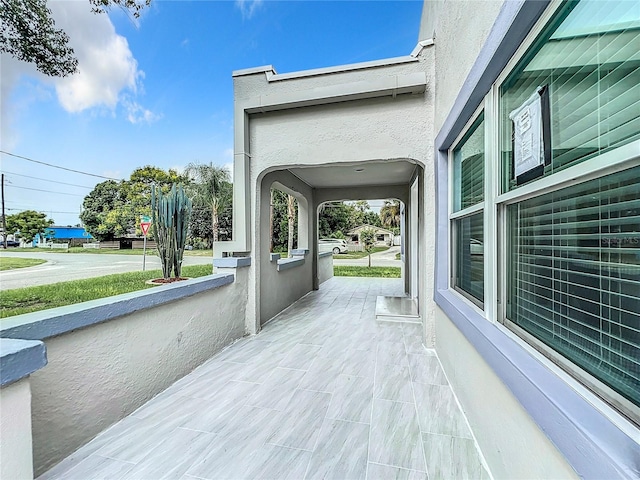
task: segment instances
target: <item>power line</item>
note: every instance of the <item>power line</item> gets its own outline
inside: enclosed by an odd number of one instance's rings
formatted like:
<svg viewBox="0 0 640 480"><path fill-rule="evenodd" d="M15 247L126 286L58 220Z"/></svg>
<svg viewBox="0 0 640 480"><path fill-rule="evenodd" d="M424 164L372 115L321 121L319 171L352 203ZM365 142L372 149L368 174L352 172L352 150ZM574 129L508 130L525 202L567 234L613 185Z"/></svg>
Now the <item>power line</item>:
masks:
<svg viewBox="0 0 640 480"><path fill-rule="evenodd" d="M64 185L72 186L77 187L89 189L93 189L95 187L89 187L87 186L74 184L47 179L22 174L18 174L13 172L10 172L5 170L4 173L11 175L13 175L34 179Z"/></svg>
<svg viewBox="0 0 640 480"><path fill-rule="evenodd" d="M46 209L24 208L6 208L6 210L11 211L22 211L31 209L32 210L41 211L45 213L69 214L78 214L78 212L55 211L54 211Z"/></svg>
<svg viewBox="0 0 640 480"><path fill-rule="evenodd" d="M64 195L69 196L84 197L84 195L78 194L74 194L62 192L51 191L42 189L38 189L26 187L17 186L15 185L9 184L8 187L15 188L23 189L27 190L36 191L54 194Z"/></svg>
<svg viewBox="0 0 640 480"><path fill-rule="evenodd" d="M104 179L111 180L120 181L121 179L110 177L103 176L91 173L81 171L67 168L36 160L26 157L1 150L0 149L0 153L35 163L71 172L90 176Z"/></svg>

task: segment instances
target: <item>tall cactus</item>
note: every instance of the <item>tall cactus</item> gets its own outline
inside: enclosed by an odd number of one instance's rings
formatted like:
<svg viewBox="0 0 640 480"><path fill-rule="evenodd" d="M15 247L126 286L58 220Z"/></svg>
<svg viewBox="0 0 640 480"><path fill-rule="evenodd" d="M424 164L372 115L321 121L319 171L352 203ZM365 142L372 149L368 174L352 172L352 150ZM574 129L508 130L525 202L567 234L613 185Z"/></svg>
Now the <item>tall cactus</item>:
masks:
<svg viewBox="0 0 640 480"><path fill-rule="evenodd" d="M192 205L192 201L187 196L182 186L173 184L169 193L165 194L153 184L151 199L152 221L152 228L161 262L164 279L169 279L173 270L175 278L180 277L183 257Z"/></svg>

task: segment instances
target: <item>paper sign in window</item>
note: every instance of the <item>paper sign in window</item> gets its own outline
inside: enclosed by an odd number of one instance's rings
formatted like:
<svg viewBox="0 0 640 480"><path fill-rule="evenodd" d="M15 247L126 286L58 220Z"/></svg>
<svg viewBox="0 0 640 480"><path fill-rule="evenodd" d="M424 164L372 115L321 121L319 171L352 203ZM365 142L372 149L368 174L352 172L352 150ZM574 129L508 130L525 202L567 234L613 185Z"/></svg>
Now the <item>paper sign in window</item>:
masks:
<svg viewBox="0 0 640 480"><path fill-rule="evenodd" d="M540 93L541 88L538 88L521 106L511 112L509 117L513 123L514 133L513 143L514 151L514 177L518 177L544 164L545 160L543 137L542 104Z"/></svg>

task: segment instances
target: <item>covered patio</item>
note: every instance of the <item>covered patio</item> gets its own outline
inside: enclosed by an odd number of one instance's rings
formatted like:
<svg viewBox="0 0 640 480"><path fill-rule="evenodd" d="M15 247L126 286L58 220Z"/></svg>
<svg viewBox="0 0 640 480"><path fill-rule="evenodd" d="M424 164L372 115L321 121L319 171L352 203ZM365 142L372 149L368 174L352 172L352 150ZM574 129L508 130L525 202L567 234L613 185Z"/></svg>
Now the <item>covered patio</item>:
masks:
<svg viewBox="0 0 640 480"><path fill-rule="evenodd" d="M423 348L419 325L375 322L375 308L377 295L402 295L404 290L401 279L333 278L267 323L259 335L240 340L104 432L39 478L43 479L149 479L170 478L191 479L290 478L381 479L490 478L466 420L442 370L435 351Z"/></svg>

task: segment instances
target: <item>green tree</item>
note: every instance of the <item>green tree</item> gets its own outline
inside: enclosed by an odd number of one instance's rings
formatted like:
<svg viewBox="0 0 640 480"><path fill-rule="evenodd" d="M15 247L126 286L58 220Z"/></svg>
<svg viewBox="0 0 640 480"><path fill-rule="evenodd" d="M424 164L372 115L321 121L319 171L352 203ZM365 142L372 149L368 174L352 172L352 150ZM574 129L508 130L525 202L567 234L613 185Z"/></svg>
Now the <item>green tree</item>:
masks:
<svg viewBox="0 0 640 480"><path fill-rule="evenodd" d="M107 215L111 212L121 208L126 201L123 197L122 182L118 182L111 180L97 184L94 188L84 199L80 218L86 230L94 237L98 240L111 240L116 237L115 229L107 226Z"/></svg>
<svg viewBox="0 0 640 480"><path fill-rule="evenodd" d="M372 225L370 226L380 227L382 226L379 215L372 211L368 211L364 213L363 218L363 224Z"/></svg>
<svg viewBox="0 0 640 480"><path fill-rule="evenodd" d="M288 194L276 189L272 189L273 207L273 216L272 225L273 231L272 235L273 241L273 252L288 252L289 231ZM293 245L297 244L297 229L298 225L297 210L297 202L294 202L296 211L293 216L294 218L292 232L293 230Z"/></svg>
<svg viewBox="0 0 640 480"><path fill-rule="evenodd" d="M49 76L59 76L64 77L77 72L78 63L73 50L69 45L69 37L63 30L55 28L55 23L51 16L51 11L47 6L46 0L3 0L0 10L0 53L7 53L20 60L30 63L34 63L39 71ZM124 9L137 18L144 7L149 5L152 0L88 0L94 13L103 12L114 6Z"/></svg>
<svg viewBox="0 0 640 480"><path fill-rule="evenodd" d="M38 234L43 234L47 228L54 224L53 220L46 218L46 214L32 210L27 210L16 214L6 216L6 223L7 233L13 233L19 231L19 236L29 243Z"/></svg>
<svg viewBox="0 0 640 480"><path fill-rule="evenodd" d="M319 238L334 238L337 232L346 233L354 226L351 216L353 210L351 207L342 202L336 202L334 203L325 203L322 208L319 214L318 224L319 232Z"/></svg>
<svg viewBox="0 0 640 480"><path fill-rule="evenodd" d="M183 182L186 178L172 169L165 171L157 167L149 165L135 169L128 180L117 182L110 180L98 184L85 198L83 202L83 210L80 217L87 231L98 240L112 240L129 234L136 235L142 234L139 224L140 215L151 215L151 185L156 185L167 193L173 183Z"/></svg>
<svg viewBox="0 0 640 480"><path fill-rule="evenodd" d="M387 227L395 228L399 228L400 224L400 202L396 200L385 200L383 207L381 208L379 217L382 224Z"/></svg>
<svg viewBox="0 0 640 480"><path fill-rule="evenodd" d="M287 248L288 256L291 257L294 244L295 223L296 217L297 207L297 203L295 197L289 194L287 196L287 221L288 237Z"/></svg>
<svg viewBox="0 0 640 480"><path fill-rule="evenodd" d="M359 236L365 250L368 254L368 267L371 267L371 252L376 241L376 230L369 228L365 228L360 231Z"/></svg>
<svg viewBox="0 0 640 480"><path fill-rule="evenodd" d="M223 167L216 166L212 164L189 163L185 170L185 174L190 180L189 190L196 206L206 207L210 215L211 227L212 251L215 243L219 240L219 222L221 213L231 204L232 197L229 193L229 189L225 185L229 185L230 177L229 171Z"/></svg>

